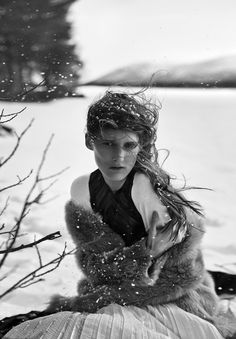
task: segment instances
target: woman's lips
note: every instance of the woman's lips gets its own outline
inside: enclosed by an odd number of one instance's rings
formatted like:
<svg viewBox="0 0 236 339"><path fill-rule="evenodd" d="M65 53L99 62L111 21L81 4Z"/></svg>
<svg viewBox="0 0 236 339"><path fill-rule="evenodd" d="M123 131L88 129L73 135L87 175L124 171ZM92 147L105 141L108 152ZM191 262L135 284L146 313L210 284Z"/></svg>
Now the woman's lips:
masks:
<svg viewBox="0 0 236 339"><path fill-rule="evenodd" d="M125 168L121 166L113 166L111 167L110 168L110 169L115 170L120 170Z"/></svg>

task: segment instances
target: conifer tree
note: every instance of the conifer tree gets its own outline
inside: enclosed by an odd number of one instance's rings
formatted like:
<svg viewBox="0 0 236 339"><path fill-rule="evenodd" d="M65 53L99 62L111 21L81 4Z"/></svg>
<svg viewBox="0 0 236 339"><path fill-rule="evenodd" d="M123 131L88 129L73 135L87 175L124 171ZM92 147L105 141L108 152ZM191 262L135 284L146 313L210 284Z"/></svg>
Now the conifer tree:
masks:
<svg viewBox="0 0 236 339"><path fill-rule="evenodd" d="M25 90L25 86L34 86L42 80L44 80L44 86L38 94L42 94L42 90L44 90L45 98L68 95L73 95L78 85L79 73L81 66L79 58L75 53L75 46L70 42L71 34L71 25L67 20L68 9L75 0L2 0L0 7L0 17L1 21L0 38L0 70L1 92L1 98L15 97L16 98Z"/></svg>

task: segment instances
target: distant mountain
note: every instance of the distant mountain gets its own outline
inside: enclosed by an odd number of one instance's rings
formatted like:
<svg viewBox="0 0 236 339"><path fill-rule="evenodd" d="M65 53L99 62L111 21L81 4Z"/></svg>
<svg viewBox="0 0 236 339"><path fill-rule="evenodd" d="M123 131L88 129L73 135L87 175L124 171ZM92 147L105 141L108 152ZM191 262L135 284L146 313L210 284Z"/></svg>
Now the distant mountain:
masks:
<svg viewBox="0 0 236 339"><path fill-rule="evenodd" d="M84 85L101 85L108 86L112 85L135 86L144 86L149 85L163 87L236 87L236 55L232 56L222 57L201 62L189 64L162 65L155 63L143 63L135 64L120 68L94 80L88 82Z"/></svg>

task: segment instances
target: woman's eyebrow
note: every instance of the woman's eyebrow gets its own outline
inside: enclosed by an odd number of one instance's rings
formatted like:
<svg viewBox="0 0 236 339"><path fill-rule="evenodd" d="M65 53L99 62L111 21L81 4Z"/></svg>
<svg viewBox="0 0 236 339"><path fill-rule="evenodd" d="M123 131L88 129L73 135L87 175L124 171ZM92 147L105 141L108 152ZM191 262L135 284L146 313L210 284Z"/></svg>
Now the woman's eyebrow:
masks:
<svg viewBox="0 0 236 339"><path fill-rule="evenodd" d="M105 142L109 141L110 142L114 142L116 140L112 139L107 139L103 138L99 140L101 141L105 141Z"/></svg>

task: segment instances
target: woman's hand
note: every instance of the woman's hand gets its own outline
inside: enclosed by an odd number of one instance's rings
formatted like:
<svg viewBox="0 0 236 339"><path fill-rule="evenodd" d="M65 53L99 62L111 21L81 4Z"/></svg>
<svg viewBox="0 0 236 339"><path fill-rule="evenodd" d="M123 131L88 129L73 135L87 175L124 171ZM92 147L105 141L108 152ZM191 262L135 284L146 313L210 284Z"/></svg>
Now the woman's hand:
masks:
<svg viewBox="0 0 236 339"><path fill-rule="evenodd" d="M147 241L147 247L150 251L150 255L154 257L154 258L159 256L164 252L174 245L180 242L181 242L184 237L186 232L186 228L185 226L181 226L179 230L177 231L177 235L175 229L168 228L165 230L163 230L164 226L165 226L164 222L160 218L157 212L155 210L152 215Z"/></svg>

